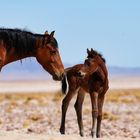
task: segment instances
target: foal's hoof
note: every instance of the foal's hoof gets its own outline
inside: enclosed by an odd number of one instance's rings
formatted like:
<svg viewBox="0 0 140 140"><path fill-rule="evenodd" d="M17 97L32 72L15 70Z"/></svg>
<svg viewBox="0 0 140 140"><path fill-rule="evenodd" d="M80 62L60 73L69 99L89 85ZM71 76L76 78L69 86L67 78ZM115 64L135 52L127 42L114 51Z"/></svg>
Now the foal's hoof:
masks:
<svg viewBox="0 0 140 140"><path fill-rule="evenodd" d="M60 129L60 133L64 135L65 134L65 130L61 128Z"/></svg>
<svg viewBox="0 0 140 140"><path fill-rule="evenodd" d="M96 135L96 133L92 131L91 130L91 135L93 138L97 138Z"/></svg>
<svg viewBox="0 0 140 140"><path fill-rule="evenodd" d="M80 136L83 137L84 137L84 133L80 133Z"/></svg>
<svg viewBox="0 0 140 140"><path fill-rule="evenodd" d="M102 136L100 134L96 134L97 138L100 138Z"/></svg>
<svg viewBox="0 0 140 140"><path fill-rule="evenodd" d="M82 132L80 132L80 136L83 137L84 137L84 133Z"/></svg>

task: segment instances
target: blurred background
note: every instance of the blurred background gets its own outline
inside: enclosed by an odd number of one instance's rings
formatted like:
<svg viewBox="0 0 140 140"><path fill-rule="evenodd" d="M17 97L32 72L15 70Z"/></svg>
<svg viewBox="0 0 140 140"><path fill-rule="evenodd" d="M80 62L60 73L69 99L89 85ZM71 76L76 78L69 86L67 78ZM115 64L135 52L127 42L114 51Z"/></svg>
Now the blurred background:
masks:
<svg viewBox="0 0 140 140"><path fill-rule="evenodd" d="M65 67L72 66L79 63L83 63L83 62L86 57L86 48L92 48L96 50L102 54L106 60L109 72L110 79L113 77L119 77L123 80L122 76L137 78L140 76L140 62L139 64L140 56L139 54L140 50L140 26L140 7L139 9L140 1L138 0L133 1L129 0L119 0L115 1L109 0L97 0L79 1L81 0L73 1L75 0L68 1L62 0L58 1L40 0L42 1L34 0L27 0L21 1L15 0L9 1L11 0L1 0L0 17L1 17L0 24L0 28L18 28L28 30L34 33L38 33L43 34L47 30L50 32L55 30L55 36L58 41L60 54ZM46 80L51 79L51 76L38 64L34 58L27 58L20 63L20 61L12 63L8 65L3 68L0 74L0 80L35 80L42 79Z"/></svg>

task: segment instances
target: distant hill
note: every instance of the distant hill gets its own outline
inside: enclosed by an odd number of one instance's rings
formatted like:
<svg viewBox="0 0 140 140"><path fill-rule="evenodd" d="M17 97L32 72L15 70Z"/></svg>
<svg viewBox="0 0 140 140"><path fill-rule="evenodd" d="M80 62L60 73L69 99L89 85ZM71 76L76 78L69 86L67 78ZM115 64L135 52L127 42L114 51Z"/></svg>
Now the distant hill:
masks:
<svg viewBox="0 0 140 140"><path fill-rule="evenodd" d="M46 80L47 79L51 79L51 77L48 72L45 71L42 67L36 60L37 59L31 58L27 58L29 59L24 59L24 60L11 63L3 67L2 70L0 74L0 80L29 80L42 79Z"/></svg>
<svg viewBox="0 0 140 140"><path fill-rule="evenodd" d="M118 75L131 76L140 76L140 68L133 68L127 67L129 68L119 67L108 67L109 74L112 76L114 75Z"/></svg>
<svg viewBox="0 0 140 140"><path fill-rule="evenodd" d="M44 70L40 64L35 60L37 59L32 58L28 58L23 60L22 61L22 62L19 61L11 63L5 66L0 73L0 80L43 80L47 80L52 78L50 74ZM139 75L140 77L140 68L132 68L114 67L108 67L109 75L112 76L118 75L131 76L135 76ZM64 64L66 68L74 65L70 64Z"/></svg>

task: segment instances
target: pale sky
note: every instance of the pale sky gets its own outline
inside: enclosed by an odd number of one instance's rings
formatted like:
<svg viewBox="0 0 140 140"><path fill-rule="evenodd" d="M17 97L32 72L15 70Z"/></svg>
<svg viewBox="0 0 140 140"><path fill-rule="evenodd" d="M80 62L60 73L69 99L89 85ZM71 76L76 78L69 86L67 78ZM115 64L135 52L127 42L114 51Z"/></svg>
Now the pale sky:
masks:
<svg viewBox="0 0 140 140"><path fill-rule="evenodd" d="M86 49L91 48L95 49L103 54L109 66L140 67L140 0L68 0L21 0L0 0L0 27L11 28L16 28L27 29L35 33L44 33L46 29L50 32L55 29L56 33L55 36L58 41L59 45L59 49L63 63L75 64L83 62L86 56Z"/></svg>

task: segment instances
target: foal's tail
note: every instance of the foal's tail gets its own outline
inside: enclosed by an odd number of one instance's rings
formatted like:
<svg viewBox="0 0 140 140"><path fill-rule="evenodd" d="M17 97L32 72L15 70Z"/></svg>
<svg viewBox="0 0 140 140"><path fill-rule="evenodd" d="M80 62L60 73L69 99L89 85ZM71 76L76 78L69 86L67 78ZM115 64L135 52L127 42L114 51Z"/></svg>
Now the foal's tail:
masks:
<svg viewBox="0 0 140 140"><path fill-rule="evenodd" d="M67 73L65 73L63 78L61 82L61 89L63 94L67 94L68 93L68 89L69 87L67 77Z"/></svg>

